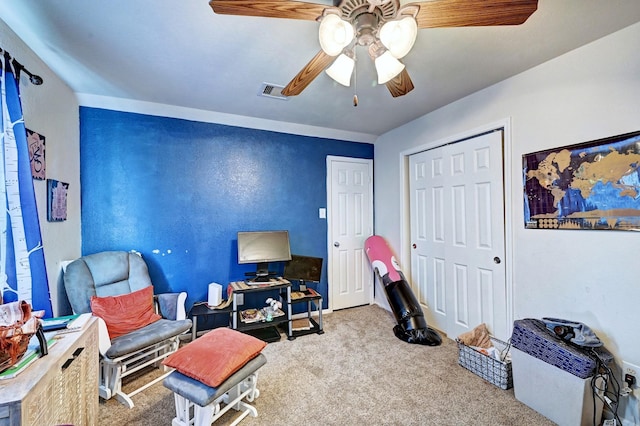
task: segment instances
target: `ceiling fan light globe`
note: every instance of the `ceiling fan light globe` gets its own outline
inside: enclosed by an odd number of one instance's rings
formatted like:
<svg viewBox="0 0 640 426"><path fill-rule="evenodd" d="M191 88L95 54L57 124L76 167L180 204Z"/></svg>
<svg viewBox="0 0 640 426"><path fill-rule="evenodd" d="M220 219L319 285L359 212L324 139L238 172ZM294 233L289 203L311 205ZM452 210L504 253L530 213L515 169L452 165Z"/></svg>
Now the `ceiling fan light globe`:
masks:
<svg viewBox="0 0 640 426"><path fill-rule="evenodd" d="M324 71L334 80L340 84L344 86L349 87L351 78L355 64L355 60L351 58L344 54L341 54L333 63L330 67Z"/></svg>
<svg viewBox="0 0 640 426"><path fill-rule="evenodd" d="M399 59L407 55L412 48L415 42L417 34L417 22L413 17L407 16L399 20L388 21L380 28L379 35L380 40L385 47L390 51L393 56Z"/></svg>
<svg viewBox="0 0 640 426"><path fill-rule="evenodd" d="M405 69L405 65L392 55L390 51L387 50L380 56L375 59L375 67L377 72L378 78L378 84L385 84L389 81L395 77Z"/></svg>
<svg viewBox="0 0 640 426"><path fill-rule="evenodd" d="M319 31L319 39L322 50L328 55L332 56L336 56L353 40L354 34L354 29L350 22L345 21L335 14L329 14L321 20Z"/></svg>

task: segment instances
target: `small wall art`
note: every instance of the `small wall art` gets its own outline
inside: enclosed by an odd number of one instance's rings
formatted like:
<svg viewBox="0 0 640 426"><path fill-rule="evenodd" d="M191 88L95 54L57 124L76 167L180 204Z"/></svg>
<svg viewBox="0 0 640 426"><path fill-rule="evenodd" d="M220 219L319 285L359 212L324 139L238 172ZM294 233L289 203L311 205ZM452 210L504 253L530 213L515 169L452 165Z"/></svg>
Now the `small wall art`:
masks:
<svg viewBox="0 0 640 426"><path fill-rule="evenodd" d="M51 179L47 179L47 220L51 222L62 221L67 220L67 197L69 186L70 184Z"/></svg>
<svg viewBox="0 0 640 426"><path fill-rule="evenodd" d="M26 129L27 137L27 142L29 150L29 155L32 175L33 179L44 180L46 176L45 146L45 136L41 135L36 132Z"/></svg>
<svg viewBox="0 0 640 426"><path fill-rule="evenodd" d="M524 205L525 227L532 229L633 230L640 230L640 131L573 145L523 155Z"/></svg>

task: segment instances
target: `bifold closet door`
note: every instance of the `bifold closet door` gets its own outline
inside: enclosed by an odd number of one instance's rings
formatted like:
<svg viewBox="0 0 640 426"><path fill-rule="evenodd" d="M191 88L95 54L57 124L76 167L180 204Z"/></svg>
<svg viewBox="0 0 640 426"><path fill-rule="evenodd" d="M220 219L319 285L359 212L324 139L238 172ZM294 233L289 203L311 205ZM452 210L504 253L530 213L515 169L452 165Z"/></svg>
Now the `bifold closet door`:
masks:
<svg viewBox="0 0 640 426"><path fill-rule="evenodd" d="M504 253L503 143L502 131L496 131L412 155L409 160L412 281L419 300L423 306L429 325L443 331L452 339L484 322L492 333L503 338L508 334Z"/></svg>

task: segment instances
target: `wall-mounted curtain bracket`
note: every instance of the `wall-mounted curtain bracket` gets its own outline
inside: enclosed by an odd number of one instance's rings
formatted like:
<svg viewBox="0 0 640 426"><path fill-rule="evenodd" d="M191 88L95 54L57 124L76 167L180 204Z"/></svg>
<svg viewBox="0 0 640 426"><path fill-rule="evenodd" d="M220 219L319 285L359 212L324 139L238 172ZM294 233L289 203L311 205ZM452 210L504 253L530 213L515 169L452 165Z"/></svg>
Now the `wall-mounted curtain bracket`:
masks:
<svg viewBox="0 0 640 426"><path fill-rule="evenodd" d="M20 77L20 73L23 72L28 76L31 83L35 85L39 85L43 84L43 79L39 76L32 73L28 70L14 58L13 58L9 52L0 48L0 54L4 54L5 61L4 62L5 64L9 64L12 66L15 77L19 82ZM0 64L0 69L2 68L2 64Z"/></svg>

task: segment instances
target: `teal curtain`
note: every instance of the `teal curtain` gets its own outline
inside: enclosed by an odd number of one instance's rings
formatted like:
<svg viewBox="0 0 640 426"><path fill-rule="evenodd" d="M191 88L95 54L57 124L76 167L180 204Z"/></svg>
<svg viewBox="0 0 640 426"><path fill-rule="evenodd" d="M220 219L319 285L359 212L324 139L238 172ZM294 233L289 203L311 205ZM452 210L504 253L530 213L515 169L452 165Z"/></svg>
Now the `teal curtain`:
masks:
<svg viewBox="0 0 640 426"><path fill-rule="evenodd" d="M19 92L19 64L13 60L8 52L0 50L1 81L2 161L0 161L0 199L4 202L6 214L0 214L0 284L4 303L19 300L24 300L30 303L35 310L45 310L45 317L52 317L52 309L34 188L32 179L27 140Z"/></svg>

